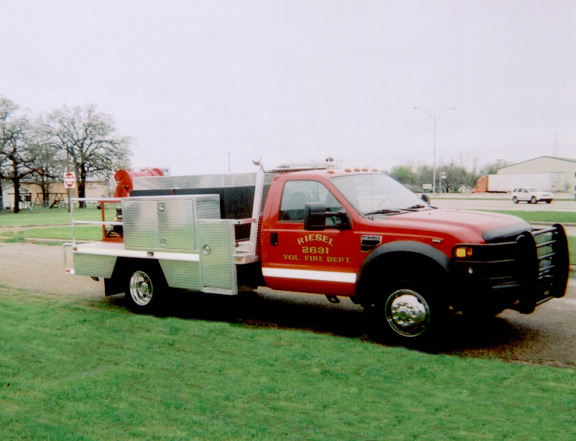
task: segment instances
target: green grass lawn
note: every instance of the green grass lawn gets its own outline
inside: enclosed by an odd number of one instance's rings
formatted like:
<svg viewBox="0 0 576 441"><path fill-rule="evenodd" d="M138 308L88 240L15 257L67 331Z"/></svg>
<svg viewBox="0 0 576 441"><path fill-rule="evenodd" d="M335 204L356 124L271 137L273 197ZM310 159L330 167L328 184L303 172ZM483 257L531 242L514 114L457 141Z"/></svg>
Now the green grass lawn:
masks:
<svg viewBox="0 0 576 441"><path fill-rule="evenodd" d="M27 239L47 239L53 241L63 242L72 240L72 231L70 226L55 226L51 227L41 227L28 229L24 231L14 232L9 232L1 233L0 235L6 238L5 242L21 242ZM102 240L102 231L101 227L89 226L76 226L74 235L76 240Z"/></svg>
<svg viewBox="0 0 576 441"><path fill-rule="evenodd" d="M309 441L384 440L572 440L576 423L576 370L507 364L501 362L422 353L406 349L386 347L357 339L294 330L252 327L249 323L132 315L114 302L48 298L0 288L0 424L3 440L123 440L305 440Z"/></svg>
<svg viewBox="0 0 576 441"><path fill-rule="evenodd" d="M572 236L569 236L568 239L569 250L570 256L570 264L572 265L576 265L576 237Z"/></svg>
<svg viewBox="0 0 576 441"><path fill-rule="evenodd" d="M520 217L528 222L532 222L537 223L537 222L568 223L576 223L576 213L572 212L543 211L533 211L493 210L489 211L505 214L512 215Z"/></svg>
<svg viewBox="0 0 576 441"><path fill-rule="evenodd" d="M71 215L66 208L49 209L37 208L33 210L24 210L16 214L12 213L6 213L0 214L0 227L32 227L22 231L12 231L8 229L0 234L8 241L15 242L22 241L29 238L69 241L72 237L71 220ZM75 227L75 239L80 240L99 240L102 236L102 226L88 226L82 225ZM94 205L89 205L86 209L74 209L74 219L82 221L102 221L102 212ZM106 221L113 221L115 213L114 209L106 209Z"/></svg>
<svg viewBox="0 0 576 441"><path fill-rule="evenodd" d="M66 208L56 208L52 209L38 208L31 210L23 210L16 214L11 212L0 213L0 226L14 226L43 225L70 224L71 215ZM79 220L101 220L101 211L96 208L96 205L92 204L86 208L82 209L75 208L74 212L75 218ZM109 214L113 216L112 209Z"/></svg>

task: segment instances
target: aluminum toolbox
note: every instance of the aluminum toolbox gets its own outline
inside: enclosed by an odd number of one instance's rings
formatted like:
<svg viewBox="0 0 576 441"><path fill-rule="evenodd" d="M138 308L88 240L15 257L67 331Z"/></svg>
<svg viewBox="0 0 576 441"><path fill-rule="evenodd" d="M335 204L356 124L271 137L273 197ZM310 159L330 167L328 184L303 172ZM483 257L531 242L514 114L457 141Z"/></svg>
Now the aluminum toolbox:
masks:
<svg viewBox="0 0 576 441"><path fill-rule="evenodd" d="M182 196L168 196L132 197L123 199L122 204L124 239L125 248L135 250L158 251L185 251L189 252L198 250L197 223L199 219L220 219L220 203L218 195L184 195Z"/></svg>

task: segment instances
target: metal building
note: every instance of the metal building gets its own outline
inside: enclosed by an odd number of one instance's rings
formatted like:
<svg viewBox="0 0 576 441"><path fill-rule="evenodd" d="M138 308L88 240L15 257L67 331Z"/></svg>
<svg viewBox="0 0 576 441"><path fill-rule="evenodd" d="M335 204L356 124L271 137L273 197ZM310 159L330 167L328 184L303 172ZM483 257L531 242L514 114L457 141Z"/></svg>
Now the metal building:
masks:
<svg viewBox="0 0 576 441"><path fill-rule="evenodd" d="M556 192L561 192L576 193L576 159L559 158L550 156L543 156L498 169L497 175L531 175L535 181L534 186L541 187L541 190Z"/></svg>

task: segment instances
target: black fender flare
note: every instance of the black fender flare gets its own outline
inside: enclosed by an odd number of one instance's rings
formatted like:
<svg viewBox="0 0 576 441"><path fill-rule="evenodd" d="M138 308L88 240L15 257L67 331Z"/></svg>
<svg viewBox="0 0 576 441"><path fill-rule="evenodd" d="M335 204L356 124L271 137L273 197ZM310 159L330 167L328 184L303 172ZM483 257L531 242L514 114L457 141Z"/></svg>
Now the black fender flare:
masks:
<svg viewBox="0 0 576 441"><path fill-rule="evenodd" d="M367 295L370 290L370 280L376 272L384 277L386 273L381 267L381 262L385 261L390 262L399 263L400 259L411 260L415 262L425 262L436 266L439 271L438 276L446 276L449 271L449 258L439 250L428 244L420 242L406 240L402 241L391 242L380 246L372 251L368 257L364 260L359 272L356 294L361 297Z"/></svg>

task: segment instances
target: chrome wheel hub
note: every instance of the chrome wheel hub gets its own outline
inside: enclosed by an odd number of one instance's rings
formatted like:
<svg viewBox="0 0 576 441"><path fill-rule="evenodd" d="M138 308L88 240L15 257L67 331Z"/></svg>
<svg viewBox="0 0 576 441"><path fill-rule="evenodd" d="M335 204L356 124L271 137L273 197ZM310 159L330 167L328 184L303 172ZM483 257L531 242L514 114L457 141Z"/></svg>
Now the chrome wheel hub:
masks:
<svg viewBox="0 0 576 441"><path fill-rule="evenodd" d="M149 276L145 272L141 271L135 271L130 280L130 294L133 300L137 305L141 306L145 306L149 304L152 299L153 293L153 287L152 282Z"/></svg>
<svg viewBox="0 0 576 441"><path fill-rule="evenodd" d="M406 289L402 289L395 292L389 297L386 303L385 310L386 319L393 330L400 335L407 337L415 337L422 334L428 327L430 320L430 308L426 301L421 295L414 291Z"/></svg>

